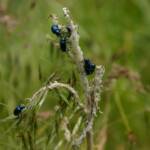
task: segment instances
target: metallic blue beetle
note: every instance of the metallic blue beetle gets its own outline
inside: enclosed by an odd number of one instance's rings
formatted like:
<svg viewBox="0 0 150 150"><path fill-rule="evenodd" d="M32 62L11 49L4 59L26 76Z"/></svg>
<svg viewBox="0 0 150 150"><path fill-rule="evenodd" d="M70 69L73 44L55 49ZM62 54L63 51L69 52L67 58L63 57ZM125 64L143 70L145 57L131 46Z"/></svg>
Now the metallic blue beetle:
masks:
<svg viewBox="0 0 150 150"><path fill-rule="evenodd" d="M64 52L68 51L67 50L67 45L66 41L67 43L66 38L61 38L59 42L61 50Z"/></svg>
<svg viewBox="0 0 150 150"><path fill-rule="evenodd" d="M51 29L52 33L53 33L58 36L62 35L61 34L61 31L58 25L57 24L53 24L51 27Z"/></svg>
<svg viewBox="0 0 150 150"><path fill-rule="evenodd" d="M96 65L92 63L91 62L89 59L84 59L84 68L86 75L90 75L91 74L95 71Z"/></svg>
<svg viewBox="0 0 150 150"><path fill-rule="evenodd" d="M14 113L15 116L19 116L23 110L24 108L25 110L25 106L23 106L17 105L19 106L15 106L17 107L15 108L13 113Z"/></svg>

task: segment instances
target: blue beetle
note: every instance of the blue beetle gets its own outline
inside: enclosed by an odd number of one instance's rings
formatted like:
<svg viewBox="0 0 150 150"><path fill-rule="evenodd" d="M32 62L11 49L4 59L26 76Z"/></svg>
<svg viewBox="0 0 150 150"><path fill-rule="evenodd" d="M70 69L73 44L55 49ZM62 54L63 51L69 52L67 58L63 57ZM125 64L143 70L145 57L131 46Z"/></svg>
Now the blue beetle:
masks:
<svg viewBox="0 0 150 150"><path fill-rule="evenodd" d="M14 113L15 116L19 116L23 110L24 108L25 110L25 106L17 105L19 106L15 106L17 107L15 108L13 113Z"/></svg>
<svg viewBox="0 0 150 150"><path fill-rule="evenodd" d="M84 68L86 75L90 75L91 74L95 71L96 65L92 63L89 59L84 59Z"/></svg>
<svg viewBox="0 0 150 150"><path fill-rule="evenodd" d="M61 50L64 52L68 51L67 50L67 43L65 42L67 42L66 38L61 38L59 42Z"/></svg>
<svg viewBox="0 0 150 150"><path fill-rule="evenodd" d="M53 33L58 36L62 35L61 34L61 30L57 24L53 24L51 27L51 29L52 33Z"/></svg>

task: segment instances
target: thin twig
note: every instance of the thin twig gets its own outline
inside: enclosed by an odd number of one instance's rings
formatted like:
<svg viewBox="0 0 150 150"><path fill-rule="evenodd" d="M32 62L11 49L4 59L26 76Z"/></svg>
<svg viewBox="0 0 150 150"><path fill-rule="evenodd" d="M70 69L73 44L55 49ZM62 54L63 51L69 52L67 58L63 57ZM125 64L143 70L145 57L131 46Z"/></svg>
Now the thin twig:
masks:
<svg viewBox="0 0 150 150"><path fill-rule="evenodd" d="M64 88L71 92L75 98L75 102L77 103L80 108L83 108L83 104L81 102L78 94L76 90L69 85L64 83L60 83L56 81L52 82L54 83L49 83L49 84L41 88L37 91L35 92L31 98L29 98L30 102L34 101L37 97L40 97L38 96L42 93L45 93L47 96L47 92L50 90L52 90L58 88ZM42 101L40 104L40 106L42 102L43 104L43 98Z"/></svg>

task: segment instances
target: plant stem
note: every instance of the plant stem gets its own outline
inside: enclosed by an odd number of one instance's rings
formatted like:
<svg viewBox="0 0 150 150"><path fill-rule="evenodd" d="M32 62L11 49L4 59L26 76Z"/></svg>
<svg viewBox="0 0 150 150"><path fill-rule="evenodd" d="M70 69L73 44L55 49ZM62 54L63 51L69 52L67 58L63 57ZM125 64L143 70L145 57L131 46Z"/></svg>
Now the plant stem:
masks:
<svg viewBox="0 0 150 150"><path fill-rule="evenodd" d="M93 148L93 137L92 128L89 132L88 131L86 135L87 141L87 150L92 150Z"/></svg>
<svg viewBox="0 0 150 150"><path fill-rule="evenodd" d="M63 8L64 14L70 25L72 32L72 36L71 34L70 40L72 48L72 51L74 58L73 58L77 66L80 73L81 81L82 85L84 89L85 97L86 108L87 114L87 121L90 121L92 109L92 105L90 93L90 89L89 82L84 71L84 58L83 53L79 45L79 35L77 30L77 26L73 23L72 19L70 18L69 11L67 8ZM87 143L87 150L92 150L93 145L92 128L91 126L91 129L86 133Z"/></svg>
<svg viewBox="0 0 150 150"><path fill-rule="evenodd" d="M120 100L120 98L118 92L116 92L115 95L115 101L118 108L121 116L124 124L127 130L127 132L130 132L131 130L127 117L122 106L122 104Z"/></svg>

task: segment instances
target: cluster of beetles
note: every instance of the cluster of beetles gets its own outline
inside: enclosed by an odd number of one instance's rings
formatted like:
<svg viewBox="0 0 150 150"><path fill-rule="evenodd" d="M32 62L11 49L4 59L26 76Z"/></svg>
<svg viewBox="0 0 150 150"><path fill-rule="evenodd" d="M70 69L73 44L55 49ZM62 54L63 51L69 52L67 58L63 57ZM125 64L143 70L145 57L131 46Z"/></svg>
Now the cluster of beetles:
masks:
<svg viewBox="0 0 150 150"><path fill-rule="evenodd" d="M67 33L62 31L60 27L56 24L53 24L51 27L51 29L52 33L56 35L59 39L59 43L60 49L64 52L66 52L68 50L67 47L67 41L69 37L71 34L71 30L69 26L66 27L66 29ZM95 69L96 66L88 59L84 59L84 68L86 75L89 75L93 73Z"/></svg>
<svg viewBox="0 0 150 150"><path fill-rule="evenodd" d="M68 51L67 42L68 44L68 39L71 35L71 30L69 26L66 27L66 30L62 30L59 26L60 25L54 24L51 27L51 29L52 33L56 35L59 39L59 43L60 49L63 51L61 52L66 52ZM87 76L88 75L89 75L93 73L95 69L96 65L92 63L89 59L84 59L84 70ZM26 107L24 106L18 105L14 110L14 115L19 117L21 113Z"/></svg>

